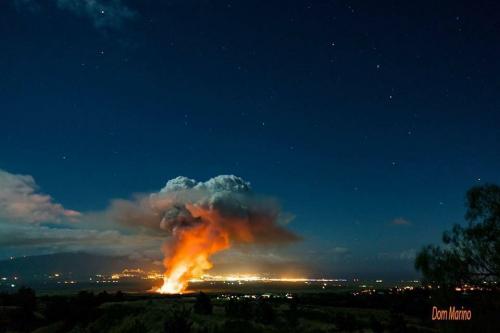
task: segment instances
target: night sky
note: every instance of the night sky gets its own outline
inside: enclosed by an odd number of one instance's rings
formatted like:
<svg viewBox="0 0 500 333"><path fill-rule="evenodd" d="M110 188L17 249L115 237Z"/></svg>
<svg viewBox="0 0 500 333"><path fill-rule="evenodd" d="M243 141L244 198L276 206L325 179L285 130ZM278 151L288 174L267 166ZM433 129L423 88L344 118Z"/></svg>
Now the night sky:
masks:
<svg viewBox="0 0 500 333"><path fill-rule="evenodd" d="M5 197L11 195L9 179L31 174L36 192L48 197L52 206L80 212L85 218L75 224L85 225L89 215L105 210L111 200L160 190L168 180L181 175L203 181L220 174L234 174L250 182L255 191L277 198L285 211L295 217L287 226L304 240L277 250L274 256L312 265L316 273L332 276L413 275L414 254L425 244L440 242L441 232L463 221L465 191L472 186L487 183L500 183L500 5L495 1L204 1L5 0L0 2L0 171L0 187L0 257L67 251L60 237L58 246L34 241L15 244L7 240L21 219L5 211ZM28 222L32 232L41 227L45 233L67 227L42 218ZM71 212L59 211L55 215L72 216Z"/></svg>

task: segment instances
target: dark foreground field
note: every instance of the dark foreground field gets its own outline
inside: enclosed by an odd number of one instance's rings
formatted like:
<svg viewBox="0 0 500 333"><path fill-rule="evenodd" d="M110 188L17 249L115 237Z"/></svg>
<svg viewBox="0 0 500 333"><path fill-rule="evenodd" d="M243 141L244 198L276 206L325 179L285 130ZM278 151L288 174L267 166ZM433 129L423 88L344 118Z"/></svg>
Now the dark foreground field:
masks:
<svg viewBox="0 0 500 333"><path fill-rule="evenodd" d="M275 293L254 294L230 293L195 293L183 295L167 296L155 294L131 294L119 292L111 293L103 292L97 293L82 291L73 295L49 295L37 296L30 288L21 288L15 293L0 295L0 332L74 332L104 333L125 332L174 332L178 333L261 332L455 332L498 332L498 295L492 292L468 294L444 294L418 288L410 291L382 290L376 292L356 294L347 291L285 294ZM444 307L451 304L471 308L473 313L472 321L446 322L431 321L431 310L433 305Z"/></svg>

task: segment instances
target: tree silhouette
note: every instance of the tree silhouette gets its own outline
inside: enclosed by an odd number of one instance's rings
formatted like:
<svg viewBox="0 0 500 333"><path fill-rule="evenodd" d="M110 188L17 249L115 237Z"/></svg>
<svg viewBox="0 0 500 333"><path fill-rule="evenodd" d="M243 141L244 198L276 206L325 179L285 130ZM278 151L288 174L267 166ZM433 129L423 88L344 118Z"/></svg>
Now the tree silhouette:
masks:
<svg viewBox="0 0 500 333"><path fill-rule="evenodd" d="M213 307L209 296L202 292L201 292L197 295L196 300L194 306L194 312L199 314L208 315L212 314Z"/></svg>
<svg viewBox="0 0 500 333"><path fill-rule="evenodd" d="M500 275L500 187L496 185L485 185L471 188L467 193L466 199L467 211L465 217L468 222L466 228L456 224L451 231L443 234L444 247L429 245L423 248L416 258L415 267L422 272L427 282L441 284L445 286L451 286L465 283L478 285L484 281L498 282Z"/></svg>

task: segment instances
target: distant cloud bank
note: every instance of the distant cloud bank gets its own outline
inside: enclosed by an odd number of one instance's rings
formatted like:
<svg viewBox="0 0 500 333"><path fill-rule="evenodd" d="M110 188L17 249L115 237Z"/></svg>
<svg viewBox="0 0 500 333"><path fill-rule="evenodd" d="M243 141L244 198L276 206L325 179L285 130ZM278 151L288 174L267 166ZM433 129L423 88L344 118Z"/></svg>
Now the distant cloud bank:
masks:
<svg viewBox="0 0 500 333"><path fill-rule="evenodd" d="M76 220L81 214L77 211L64 208L61 204L55 202L50 195L38 192L38 187L32 176L26 175L12 174L0 169L0 219L5 220L12 220L29 223L49 222L59 222L63 220Z"/></svg>
<svg viewBox="0 0 500 333"><path fill-rule="evenodd" d="M115 255L128 255L137 257L146 256L158 245L154 238L142 235L132 235L124 233L118 228L114 228L104 220L99 220L100 214L91 214L87 216L75 210L65 208L62 204L56 202L51 196L40 191L34 179L31 175L14 174L0 169L0 258L15 255L31 255L64 252L85 251L85 252Z"/></svg>
<svg viewBox="0 0 500 333"><path fill-rule="evenodd" d="M396 218L393 220L391 222L392 225L401 226L409 226L413 224L408 220L404 218L400 217L398 218Z"/></svg>

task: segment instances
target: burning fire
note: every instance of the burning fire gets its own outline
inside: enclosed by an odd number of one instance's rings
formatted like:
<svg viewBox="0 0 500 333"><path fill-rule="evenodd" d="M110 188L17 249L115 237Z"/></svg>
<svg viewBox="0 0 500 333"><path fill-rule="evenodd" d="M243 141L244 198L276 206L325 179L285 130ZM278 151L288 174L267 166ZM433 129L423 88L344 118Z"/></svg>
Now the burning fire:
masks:
<svg viewBox="0 0 500 333"><path fill-rule="evenodd" d="M233 175L220 175L201 183L186 177L179 177L169 180L163 189L146 197L139 197L136 201L117 200L112 203L110 214L118 223L131 227L147 228L162 235L168 235L163 247L165 272L163 285L155 291L162 293L181 293L185 291L189 280L199 278L213 266L209 258L217 252L228 249L233 244L273 244L294 242L300 238L280 224L281 212L278 204L274 199L253 195L249 183Z"/></svg>
<svg viewBox="0 0 500 333"><path fill-rule="evenodd" d="M209 259L210 256L217 252L227 249L230 245L228 232L217 223L218 219L214 217L216 212L208 212L192 205L186 205L192 215L201 219L202 223L196 225L188 228L181 228L174 231L172 242L166 243L164 249L166 257L164 261L164 265L166 269L163 285L157 291L161 293L181 293L185 291L189 280L201 277L205 271L210 269L213 266Z"/></svg>

